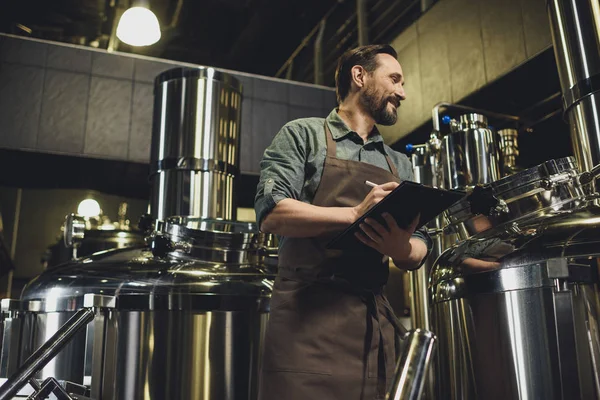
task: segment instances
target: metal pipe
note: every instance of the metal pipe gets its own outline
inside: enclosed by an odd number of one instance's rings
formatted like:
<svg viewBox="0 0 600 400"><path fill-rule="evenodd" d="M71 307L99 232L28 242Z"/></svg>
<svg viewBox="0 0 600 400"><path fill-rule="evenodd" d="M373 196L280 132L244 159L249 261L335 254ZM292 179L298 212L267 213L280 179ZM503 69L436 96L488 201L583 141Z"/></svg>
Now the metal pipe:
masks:
<svg viewBox="0 0 600 400"><path fill-rule="evenodd" d="M431 8L434 3L434 0L422 0L420 1L421 7L421 12L424 13Z"/></svg>
<svg viewBox="0 0 600 400"><path fill-rule="evenodd" d="M421 396L430 363L437 339L433 333L425 330L416 329L408 332L405 336L405 346L397 366L390 389L386 396L386 400L418 400Z"/></svg>
<svg viewBox="0 0 600 400"><path fill-rule="evenodd" d="M368 21L367 6L366 4L367 0L356 0L358 29L358 45L361 46L367 45L369 43L368 34Z"/></svg>
<svg viewBox="0 0 600 400"><path fill-rule="evenodd" d="M314 49L314 83L319 85L323 85L323 66L322 47L323 39L326 25L326 21L324 18L320 23L318 32L317 36L315 40Z"/></svg>
<svg viewBox="0 0 600 400"><path fill-rule="evenodd" d="M441 103L436 104L432 110L433 127L435 131L440 131L439 118L439 111L441 108L450 109L454 109L464 111L473 112L478 114L482 114L488 117L516 122L520 121L520 117L516 116L505 114L484 110L466 106L443 102L439 102Z"/></svg>
<svg viewBox="0 0 600 400"><path fill-rule="evenodd" d="M83 308L75 313L65 324L60 327L54 335L30 356L23 364L0 388L0 400L8 400L15 396L22 387L42 368L60 352L81 329L94 319L95 313L94 308Z"/></svg>
<svg viewBox="0 0 600 400"><path fill-rule="evenodd" d="M555 54L563 98L563 108L569 123L574 154L582 171L590 171L595 165L600 164L600 54L598 50L600 46L600 5L597 0L547 0L547 6Z"/></svg>

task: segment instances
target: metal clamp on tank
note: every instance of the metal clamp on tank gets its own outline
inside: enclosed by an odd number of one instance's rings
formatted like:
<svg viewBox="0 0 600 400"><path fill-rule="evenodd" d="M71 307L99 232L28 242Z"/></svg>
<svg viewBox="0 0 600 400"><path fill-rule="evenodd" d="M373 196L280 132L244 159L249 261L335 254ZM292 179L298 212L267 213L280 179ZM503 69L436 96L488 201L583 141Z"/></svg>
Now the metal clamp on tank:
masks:
<svg viewBox="0 0 600 400"><path fill-rule="evenodd" d="M493 192L492 188L479 185L473 189L471 194L467 198L467 200L470 204L472 213L490 216L495 216L500 215L509 211L508 207L505 201L496 197Z"/></svg>
<svg viewBox="0 0 600 400"><path fill-rule="evenodd" d="M77 250L84 238L85 234L86 225L85 218L73 213L71 213L66 216L64 226L64 237L63 237L65 246L72 249L72 258L75 259L77 258Z"/></svg>

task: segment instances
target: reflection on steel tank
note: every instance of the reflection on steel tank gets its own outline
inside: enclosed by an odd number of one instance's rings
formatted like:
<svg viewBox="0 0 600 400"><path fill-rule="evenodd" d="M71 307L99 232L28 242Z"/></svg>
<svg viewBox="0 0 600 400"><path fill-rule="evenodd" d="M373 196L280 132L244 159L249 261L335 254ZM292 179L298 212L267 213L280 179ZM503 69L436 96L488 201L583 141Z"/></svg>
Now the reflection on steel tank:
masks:
<svg viewBox="0 0 600 400"><path fill-rule="evenodd" d="M72 213L66 216L58 242L49 247L42 258L43 268L51 268L79 257L87 256L97 252L112 249L117 249L144 246L145 242L143 233L130 223L127 213L128 204L124 202L119 205L117 221L113 222L103 213L99 203L93 199L85 199L79 204L77 213Z"/></svg>
<svg viewBox="0 0 600 400"><path fill-rule="evenodd" d="M156 78L154 93L154 112L151 155L151 180L153 187L150 214L159 220L176 215L192 215L210 218L236 219L235 210L234 178L239 175L239 141L242 96L240 83L231 76L211 68L179 68L164 72Z"/></svg>
<svg viewBox="0 0 600 400"><path fill-rule="evenodd" d="M458 242L445 250L433 265L430 276L431 324L439 340L436 379L437 398L452 399L600 399L600 301L598 292L600 256L600 220L599 193L595 183L600 171L600 107L598 102L600 67L600 11L597 0L568 1L553 0L547 2L556 58L562 88L564 110L569 122L575 157L555 159L474 188L468 197L447 211L442 229L457 236ZM514 148L504 155L512 157ZM447 183L456 177L446 176Z"/></svg>
<svg viewBox="0 0 600 400"><path fill-rule="evenodd" d="M112 250L83 257L46 271L26 285L20 300L3 301L4 336L0 376L10 378L0 389L0 400L14 395L28 382L32 372L39 378L55 378L85 385L90 396L97 400L161 399L255 399L257 395L257 376L274 275L264 261L273 248L271 237L258 231L256 224L234 221L234 179L237 174L239 144L240 84L232 77L213 68L178 68L159 75L156 80L153 130L151 215L142 220L147 247ZM42 349L54 350L67 343L50 362L37 349L46 342ZM24 370L18 367L33 353Z"/></svg>

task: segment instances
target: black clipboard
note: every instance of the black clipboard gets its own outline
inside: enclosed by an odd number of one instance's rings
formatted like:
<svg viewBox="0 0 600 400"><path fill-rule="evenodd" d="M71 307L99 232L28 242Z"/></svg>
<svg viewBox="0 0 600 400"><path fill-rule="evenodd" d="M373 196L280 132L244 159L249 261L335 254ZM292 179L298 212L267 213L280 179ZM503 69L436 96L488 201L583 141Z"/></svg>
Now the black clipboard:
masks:
<svg viewBox="0 0 600 400"><path fill-rule="evenodd" d="M439 189L408 181L403 181L390 193L347 228L331 240L325 247L332 249L356 249L366 246L356 238L355 232L362 232L359 226L366 218L372 218L386 226L385 221L381 215L385 212L389 213L396 221L399 227L404 228L408 227L415 217L420 213L420 218L416 230L424 226L445 210L463 198L467 194L461 191Z"/></svg>

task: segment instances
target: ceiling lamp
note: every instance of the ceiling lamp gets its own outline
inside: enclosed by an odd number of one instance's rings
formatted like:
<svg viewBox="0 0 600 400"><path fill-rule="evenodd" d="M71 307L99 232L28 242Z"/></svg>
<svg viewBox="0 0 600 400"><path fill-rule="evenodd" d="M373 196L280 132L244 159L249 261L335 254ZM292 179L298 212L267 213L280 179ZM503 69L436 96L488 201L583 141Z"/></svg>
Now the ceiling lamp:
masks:
<svg viewBox="0 0 600 400"><path fill-rule="evenodd" d="M126 10L121 17L118 24L116 34L119 40L124 43L134 46L147 46L156 43L161 37L160 26L156 15L146 7L136 6Z"/></svg>

